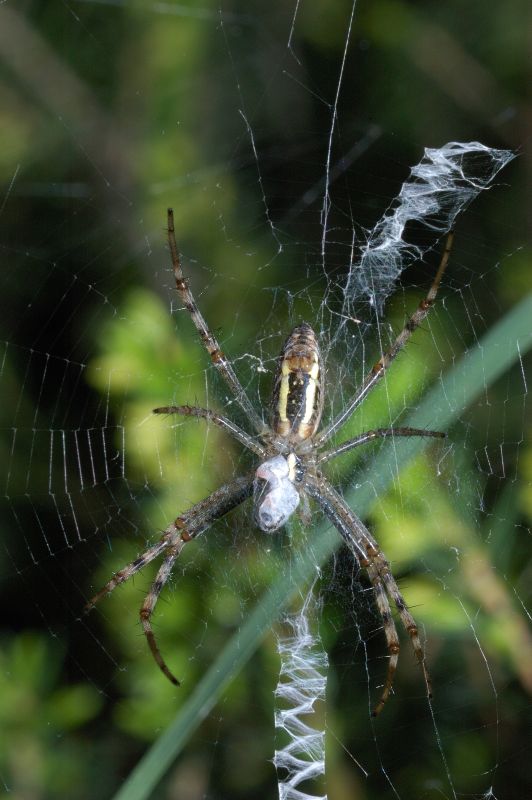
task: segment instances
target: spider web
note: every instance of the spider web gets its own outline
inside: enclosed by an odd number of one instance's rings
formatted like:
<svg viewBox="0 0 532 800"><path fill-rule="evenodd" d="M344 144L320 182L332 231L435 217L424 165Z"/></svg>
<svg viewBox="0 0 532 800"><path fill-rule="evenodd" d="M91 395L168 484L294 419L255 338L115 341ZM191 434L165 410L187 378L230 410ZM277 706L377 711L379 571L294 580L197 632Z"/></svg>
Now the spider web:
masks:
<svg viewBox="0 0 532 800"><path fill-rule="evenodd" d="M256 408L267 408L275 359L291 327L304 319L314 325L327 366L326 423L346 402L429 289L447 230L460 206L454 251L435 308L384 380L341 433L340 441L370 428L407 424L439 389L425 426L438 430L445 410L453 408L446 441L403 463L402 450L388 441L334 461L328 473L380 542L423 634L436 694L431 704L398 622L402 646L394 695L377 721L370 717L386 672L386 647L371 588L350 555L340 549L317 570L323 612L314 617L330 661L326 707L327 797L524 797L530 784L526 717L532 685L529 592L530 453L527 444L526 335L512 316L528 292L519 159L495 177L506 159L480 147L465 156L456 140L494 144L500 152L519 148L519 107L512 112L494 59L476 49L483 39L502 49L495 16L470 10L430 16L401 4L333 3L326 13L298 0L292 4L210 4L71 2L20 10L10 3L0 4L0 54L7 69L1 88L6 117L0 209L3 296L1 369L3 474L1 567L3 602L0 717L9 743L0 754L0 777L11 792L60 797L112 797L144 745L158 737L286 564L295 572L308 534L297 530L269 538L253 529L247 505L184 550L153 619L161 650L184 684L179 692L164 682L149 653L136 620L154 573L148 569L102 602L90 618L82 618L83 604L113 573L144 550L177 514L252 465L248 453L199 421L152 418L151 408L172 403L205 405L247 424L213 371L174 289L164 231L167 205L175 209L179 244L196 299ZM198 797L271 797L275 794L273 696L278 670L274 641L269 639L188 741L164 791L181 796L193 784ZM427 172L441 180L439 202L427 190ZM470 55L465 30L479 30Z"/></svg>

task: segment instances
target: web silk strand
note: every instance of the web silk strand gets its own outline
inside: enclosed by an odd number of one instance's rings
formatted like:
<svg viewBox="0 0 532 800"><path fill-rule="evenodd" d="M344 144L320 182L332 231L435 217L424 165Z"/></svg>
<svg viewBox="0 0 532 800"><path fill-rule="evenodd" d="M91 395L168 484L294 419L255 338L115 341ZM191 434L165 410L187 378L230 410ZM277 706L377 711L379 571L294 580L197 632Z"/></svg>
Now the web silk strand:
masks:
<svg viewBox="0 0 532 800"><path fill-rule="evenodd" d="M411 262L422 259L430 246L411 245L404 238L406 225L417 224L440 236L454 227L457 216L466 209L473 199L488 187L495 177L516 155L511 151L494 149L477 142L450 142L439 148L426 148L422 160L412 168L408 179L404 182L396 199L368 236L367 244L362 250L360 260L349 274L345 290L343 314L348 318L353 312L351 306L356 301L365 297L380 315L387 296L392 292L401 273Z"/></svg>

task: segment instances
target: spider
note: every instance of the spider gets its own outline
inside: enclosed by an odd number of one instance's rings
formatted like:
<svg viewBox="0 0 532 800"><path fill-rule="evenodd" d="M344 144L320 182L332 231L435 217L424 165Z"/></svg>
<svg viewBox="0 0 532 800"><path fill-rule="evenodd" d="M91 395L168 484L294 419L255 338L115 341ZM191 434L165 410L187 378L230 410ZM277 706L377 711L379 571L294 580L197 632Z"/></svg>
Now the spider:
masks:
<svg viewBox="0 0 532 800"><path fill-rule="evenodd" d="M445 433L408 427L373 429L328 449L323 448L348 420L382 378L413 332L424 320L434 302L451 251L453 232L449 232L439 266L431 287L389 349L378 360L348 403L332 421L319 430L324 404L324 371L318 341L310 325L303 321L294 328L286 340L278 361L273 384L270 424L266 424L253 407L238 379L232 365L223 352L201 313L183 274L175 237L173 210L168 209L168 241L177 290L214 365L254 430L254 435L245 431L228 418L208 409L188 405L154 408L154 414L177 415L201 418L225 430L258 458L259 464L252 472L223 485L179 516L165 529L158 542L114 575L109 581L85 606L87 612L102 598L158 557L163 559L154 581L140 608L140 621L154 659L167 678L175 685L180 684L168 667L158 647L151 624L151 617L158 599L185 544L201 535L217 520L252 496L254 522L263 532L272 533L280 529L301 505L303 520L309 521L309 498L313 499L341 536L369 577L382 621L389 657L386 677L380 698L373 712L374 717L380 713L391 693L399 655L400 644L390 605L392 601L410 638L415 655L423 672L428 697L432 696L431 683L416 623L404 600L385 557L372 535L320 470L325 464L338 456L375 439L389 437L444 437Z"/></svg>

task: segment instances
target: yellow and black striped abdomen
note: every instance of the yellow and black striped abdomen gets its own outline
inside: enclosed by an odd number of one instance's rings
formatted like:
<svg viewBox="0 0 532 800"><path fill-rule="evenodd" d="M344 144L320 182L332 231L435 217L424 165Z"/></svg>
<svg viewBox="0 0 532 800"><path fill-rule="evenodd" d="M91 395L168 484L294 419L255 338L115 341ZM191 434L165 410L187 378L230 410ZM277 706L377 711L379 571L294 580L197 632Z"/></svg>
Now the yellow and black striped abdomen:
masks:
<svg viewBox="0 0 532 800"><path fill-rule="evenodd" d="M323 406L323 377L321 357L315 333L307 323L302 323L293 330L286 342L280 356L273 387L273 430L280 435L302 441L313 435L316 431L321 417Z"/></svg>

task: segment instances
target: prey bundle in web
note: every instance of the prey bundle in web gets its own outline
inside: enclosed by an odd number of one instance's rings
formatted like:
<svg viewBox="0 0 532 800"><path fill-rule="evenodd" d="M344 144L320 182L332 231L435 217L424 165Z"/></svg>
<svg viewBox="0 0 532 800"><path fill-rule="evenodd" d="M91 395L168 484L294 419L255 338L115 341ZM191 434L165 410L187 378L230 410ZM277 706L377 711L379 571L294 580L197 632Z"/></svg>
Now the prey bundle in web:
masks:
<svg viewBox="0 0 532 800"><path fill-rule="evenodd" d="M487 188L497 174L515 155L512 151L494 149L477 142L450 142L438 148L426 148L420 162L412 168L398 195L373 230L369 232L359 259L350 270L345 288L342 317L346 321L355 315L355 304L366 301L380 316L386 299L393 290L402 271L414 261L421 260L434 242L434 236L426 236L426 244L411 244L405 238L406 226L421 226L438 237L453 228L457 217L479 193Z"/></svg>
<svg viewBox="0 0 532 800"><path fill-rule="evenodd" d="M325 773L325 736L324 725L312 726L318 720L323 719L323 710L315 707L325 700L328 659L319 636L310 631L309 615L315 618L316 604L311 589L299 613L287 616L283 621L284 632L278 636L277 645L281 663L279 679L275 692L275 724L278 742L284 742L275 753L274 762L278 777L279 800L327 800L326 795L309 794L304 785L309 781L323 780Z"/></svg>

